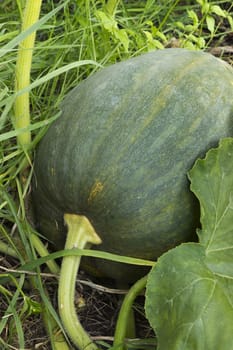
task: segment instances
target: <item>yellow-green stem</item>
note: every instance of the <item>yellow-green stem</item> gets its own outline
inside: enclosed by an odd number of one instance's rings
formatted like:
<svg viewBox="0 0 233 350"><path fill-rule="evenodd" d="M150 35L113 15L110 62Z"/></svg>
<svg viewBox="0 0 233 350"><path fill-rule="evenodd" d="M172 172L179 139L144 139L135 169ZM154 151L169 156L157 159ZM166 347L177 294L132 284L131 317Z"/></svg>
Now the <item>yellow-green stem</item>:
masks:
<svg viewBox="0 0 233 350"><path fill-rule="evenodd" d="M42 313L44 321L45 326L47 331L47 333L50 337L50 342L52 349L53 350L70 350L70 347L66 341L66 340L62 332L53 318L46 308L45 307ZM47 291L48 290L45 290L46 294L48 294Z"/></svg>
<svg viewBox="0 0 233 350"><path fill-rule="evenodd" d="M64 256L62 263L58 291L58 303L60 316L64 326L72 342L81 350L97 350L98 348L92 341L82 326L78 318L75 307L74 300L75 289L77 273L80 265L80 256ZM78 248L83 249L88 243L95 244L99 244L101 241L91 224L86 217L72 214L65 214L64 218L68 228L65 250L66 249Z"/></svg>
<svg viewBox="0 0 233 350"><path fill-rule="evenodd" d="M16 65L16 76L15 87L16 93L25 88L29 86L30 82L30 77L33 51L35 39L35 31L29 35L20 43L19 47L17 60ZM30 124L30 109L29 92L26 92L16 97L14 108L15 114L15 118L14 123L16 129L21 128L27 128ZM24 12L22 27L22 31L23 31L30 27L37 21L39 17L42 0L27 0ZM31 141L31 134L29 130L19 134L18 139L18 144L23 148L27 148Z"/></svg>
<svg viewBox="0 0 233 350"><path fill-rule="evenodd" d="M131 287L129 291L126 295L122 304L118 317L114 336L114 346L118 350L125 350L125 346L124 344L127 332L129 320L132 314L131 315L132 310L132 306L134 302L136 297L139 295L146 286L147 280L147 276L145 276L139 280Z"/></svg>
<svg viewBox="0 0 233 350"><path fill-rule="evenodd" d="M48 256L49 254L48 250L40 239L36 234L31 234L30 238L33 245L40 257ZM47 262L47 265L51 273L55 274L59 274L60 273L60 269L55 260L51 260Z"/></svg>

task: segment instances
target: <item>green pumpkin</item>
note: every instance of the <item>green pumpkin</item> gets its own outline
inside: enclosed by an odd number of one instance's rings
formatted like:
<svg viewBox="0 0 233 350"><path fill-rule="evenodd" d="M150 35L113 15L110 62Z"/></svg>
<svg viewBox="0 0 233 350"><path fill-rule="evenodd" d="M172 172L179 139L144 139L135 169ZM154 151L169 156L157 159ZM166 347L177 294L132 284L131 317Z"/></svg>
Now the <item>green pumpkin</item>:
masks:
<svg viewBox="0 0 233 350"><path fill-rule="evenodd" d="M178 49L166 49L148 53L102 69L81 83L67 95L61 107L62 114L51 126L38 147L35 158L35 174L33 186L33 201L38 230L52 242L57 249L63 248L66 236L66 229L63 218L65 213L74 213L84 215L88 218L103 241L98 249L118 254L154 260L169 249L183 242L194 239L196 228L199 224L199 207L196 199L189 189L189 183L186 175L196 159L203 156L208 149L217 145L220 138L233 136L233 70L231 66L207 53ZM142 272L139 268L120 265L97 259L91 263L108 277L134 279Z"/></svg>

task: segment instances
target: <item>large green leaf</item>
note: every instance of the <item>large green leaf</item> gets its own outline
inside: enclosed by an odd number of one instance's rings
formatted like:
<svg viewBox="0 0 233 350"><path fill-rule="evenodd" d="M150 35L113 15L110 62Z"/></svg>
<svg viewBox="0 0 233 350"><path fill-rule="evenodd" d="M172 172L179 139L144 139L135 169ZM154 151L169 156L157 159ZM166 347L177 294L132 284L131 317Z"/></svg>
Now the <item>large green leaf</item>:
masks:
<svg viewBox="0 0 233 350"><path fill-rule="evenodd" d="M147 316L158 337L158 349L163 350L233 350L233 285L232 281L217 276L206 267L205 260L205 249L199 244L190 243L182 245L165 254L159 259L158 263L149 276L147 287L146 310Z"/></svg>
<svg viewBox="0 0 233 350"><path fill-rule="evenodd" d="M199 199L201 207L201 217L202 229L198 233L200 243L204 245L206 249L206 253L208 264L215 272L233 279L233 138L222 139L218 148L210 150L204 160L198 160L191 171L189 173L189 177L191 181L191 189Z"/></svg>
<svg viewBox="0 0 233 350"><path fill-rule="evenodd" d="M148 279L146 295L146 313L149 320L158 337L158 350L233 350L233 193L233 138L221 140L219 147L208 152L204 160L198 160L189 174L191 182L191 188L200 201L202 230L198 231L199 243L185 243L171 250L159 258L157 263L150 273Z"/></svg>

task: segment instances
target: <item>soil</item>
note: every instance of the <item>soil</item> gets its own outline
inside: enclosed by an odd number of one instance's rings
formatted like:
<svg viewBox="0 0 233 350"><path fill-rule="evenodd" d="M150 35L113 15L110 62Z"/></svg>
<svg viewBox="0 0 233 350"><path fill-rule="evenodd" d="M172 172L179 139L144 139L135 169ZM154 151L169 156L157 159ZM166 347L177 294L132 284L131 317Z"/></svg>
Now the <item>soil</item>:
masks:
<svg viewBox="0 0 233 350"><path fill-rule="evenodd" d="M82 270L77 279L76 298L75 302L79 318L84 328L90 335L93 340L99 342L103 342L104 346L99 348L106 349L108 345L112 344L117 317L124 296L127 291L125 290L116 289L113 281L96 281ZM1 349L28 350L52 350L44 325L41 313L36 311L30 315L29 309L23 317L23 331L25 338L25 349L20 349L18 345L17 333L12 316L9 317L4 330L0 338L7 343L7 347L2 346ZM134 308L137 338L144 339L155 336L144 315L144 296L140 295L136 300ZM47 273L42 273L42 282L47 288L53 306L57 309L57 290L58 284L57 277ZM14 271L17 267L18 262L11 258L5 256L0 258L0 274ZM36 290L28 289L27 297L35 303L35 306L40 304L40 298ZM9 303L0 296L0 318L4 317L5 312ZM21 297L17 305L17 311L20 316L25 306L25 299ZM10 281L3 285L8 291L15 292L16 288Z"/></svg>

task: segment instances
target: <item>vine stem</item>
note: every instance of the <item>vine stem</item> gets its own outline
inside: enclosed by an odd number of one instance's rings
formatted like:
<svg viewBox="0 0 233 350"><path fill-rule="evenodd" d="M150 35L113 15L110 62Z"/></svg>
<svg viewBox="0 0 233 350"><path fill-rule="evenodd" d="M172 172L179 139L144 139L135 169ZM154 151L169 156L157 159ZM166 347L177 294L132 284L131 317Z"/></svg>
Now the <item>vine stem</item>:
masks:
<svg viewBox="0 0 233 350"><path fill-rule="evenodd" d="M76 312L74 300L75 292L76 280L81 258L80 256L65 256L62 261L58 291L58 304L60 316L67 333L74 344L81 350L97 350L98 348L92 341L82 326L79 320ZM63 216L68 227L68 230L65 249L79 248L84 249L87 244L100 244L101 240L95 231L88 219L84 216L72 214L66 214Z"/></svg>
<svg viewBox="0 0 233 350"><path fill-rule="evenodd" d="M15 75L16 73L15 89L16 93L25 88L29 86L30 82L30 75L31 71L32 57L35 40L36 31L35 31L29 35L20 43L17 57ZM14 123L16 129L21 128L27 128L30 124L30 110L29 92L24 93L16 97L14 106L15 118ZM40 12L42 0L27 0L23 16L22 31L26 30L38 20ZM23 132L18 135L18 144L23 148L27 148L31 141L31 135L30 130Z"/></svg>
<svg viewBox="0 0 233 350"><path fill-rule="evenodd" d="M123 301L118 317L114 336L114 340L113 347L117 349L118 350L124 350L125 348L124 343L126 336L127 331L130 317L131 317L132 306L135 300L135 299L142 291L146 286L147 280L147 275L137 281L130 289L126 295Z"/></svg>

